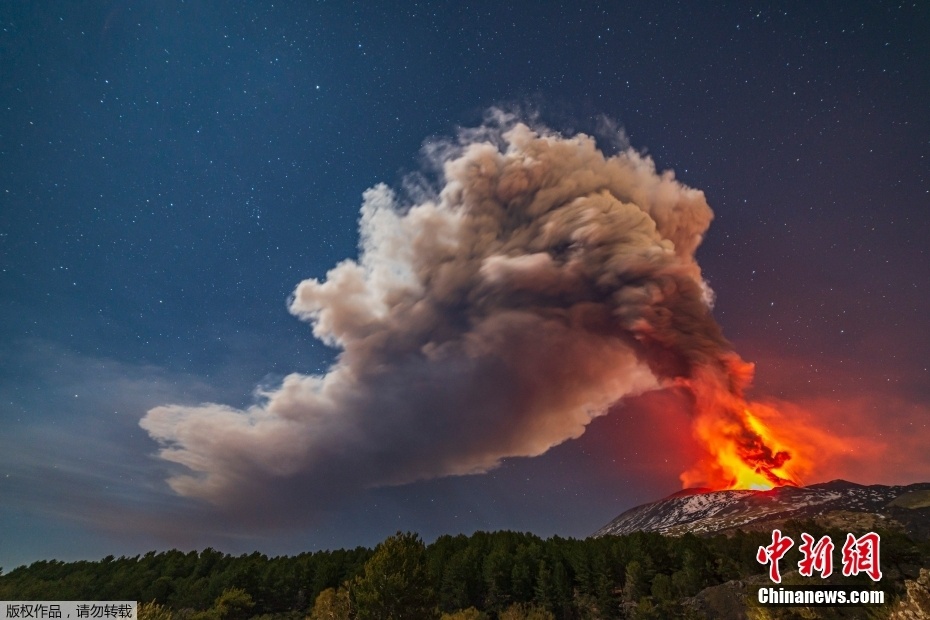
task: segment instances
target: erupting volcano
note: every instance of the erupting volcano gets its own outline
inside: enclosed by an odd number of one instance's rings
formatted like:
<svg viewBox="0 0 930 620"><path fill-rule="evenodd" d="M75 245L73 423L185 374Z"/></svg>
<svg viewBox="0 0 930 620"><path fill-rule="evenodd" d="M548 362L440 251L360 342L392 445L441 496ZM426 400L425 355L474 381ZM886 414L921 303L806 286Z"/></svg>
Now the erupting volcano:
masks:
<svg viewBox="0 0 930 620"><path fill-rule="evenodd" d="M650 158L627 147L605 154L587 134L566 136L493 110L483 127L461 130L457 141L431 144L426 151L432 170L442 170L435 183L411 181L405 198L381 184L366 192L360 219L360 255L335 266L323 281L311 277L298 285L290 301L290 312L312 324L315 337L341 351L325 375L288 375L278 389L262 390L260 402L242 411L218 404L156 407L140 423L163 447L161 456L189 469L168 481L177 492L231 508L293 497L336 498L351 490L490 471L506 458L539 456L557 444L580 437L593 419L647 391L670 389L689 395L692 430L707 456L681 476L684 484L724 490L798 485L811 459L809 433L800 434L773 409L745 399L755 369L738 356L713 317L714 296L694 256L714 216L702 192L679 183L671 171L659 172Z"/></svg>
<svg viewBox="0 0 930 620"><path fill-rule="evenodd" d="M711 490L766 489L787 485L800 486L801 480L796 472L805 468L807 458L800 447L790 446L790 440L779 436L776 430L779 418L776 410L758 403L751 403L744 399L742 386L722 386L713 376L689 382L694 396L694 434L708 454L708 458L680 476L685 487L702 486ZM753 365L740 362L743 377L751 376Z"/></svg>

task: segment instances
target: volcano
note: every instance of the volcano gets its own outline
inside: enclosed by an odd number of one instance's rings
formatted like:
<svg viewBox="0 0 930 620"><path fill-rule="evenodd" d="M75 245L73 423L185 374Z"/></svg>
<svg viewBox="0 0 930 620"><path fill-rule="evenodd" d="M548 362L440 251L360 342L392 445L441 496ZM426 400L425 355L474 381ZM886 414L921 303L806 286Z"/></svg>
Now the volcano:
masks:
<svg viewBox="0 0 930 620"><path fill-rule="evenodd" d="M854 531L877 528L899 530L916 539L930 540L930 482L912 484L907 486L863 485L843 480L835 481L803 487L783 486L768 490L739 490L709 491L705 489L685 489L658 501L642 505L628 510L594 533L594 537L629 534L636 531L654 532L674 536L687 534L710 535L738 530L770 531L788 520L812 520L825 527L845 528Z"/></svg>

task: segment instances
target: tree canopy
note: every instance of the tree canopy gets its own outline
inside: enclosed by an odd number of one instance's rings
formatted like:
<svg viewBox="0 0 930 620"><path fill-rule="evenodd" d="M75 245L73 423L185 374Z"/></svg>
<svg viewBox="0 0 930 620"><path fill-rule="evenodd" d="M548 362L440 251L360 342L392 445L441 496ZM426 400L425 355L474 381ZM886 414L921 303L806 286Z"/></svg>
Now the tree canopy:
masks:
<svg viewBox="0 0 930 620"><path fill-rule="evenodd" d="M0 600L135 600L144 602L139 620L282 620L455 619L459 620L689 617L683 601L719 584L765 575L766 570L755 558L756 550L770 542L770 532L744 532L704 539L689 534L676 539L648 532L581 540L555 537L545 540L531 533L501 532L442 536L427 546L416 534L398 532L372 549L333 550L270 558L260 553L232 556L208 548L200 552L169 551L138 556L74 562L42 561L0 575ZM903 591L903 580L930 562L930 544L891 531L882 533L883 588L893 593ZM843 532L830 532L813 524L788 523L782 529L797 538L801 530L842 541ZM864 574L860 580L845 578L843 585L873 586ZM784 559L785 567L798 562L795 548Z"/></svg>

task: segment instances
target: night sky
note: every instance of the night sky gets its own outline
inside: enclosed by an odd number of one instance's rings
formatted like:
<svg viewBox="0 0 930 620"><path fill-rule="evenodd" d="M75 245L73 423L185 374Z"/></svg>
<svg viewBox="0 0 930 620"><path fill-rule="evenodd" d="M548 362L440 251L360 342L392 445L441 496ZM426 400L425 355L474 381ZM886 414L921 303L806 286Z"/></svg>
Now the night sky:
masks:
<svg viewBox="0 0 930 620"><path fill-rule="evenodd" d="M585 434L536 457L507 459L490 473L440 478L352 493L334 503L304 496L286 518L263 518L260 501L245 520L174 492L166 482L179 468L158 457L159 445L138 423L155 406L209 403L246 408L292 373L324 374L339 355L287 309L296 285L359 255L359 212L365 191L381 182L400 190L424 167L424 149L480 124L494 107L568 135L587 132L608 150L620 127L629 143L688 186L703 190L716 216L696 257L716 297L714 315L737 352L757 364L754 397L788 403L856 449L815 471L810 483L841 477L865 483L898 484L930 480L930 267L930 7L924 3L584 3L530 3L149 2L4 2L0 10L0 565L7 570L40 559L89 559L173 548L278 554L375 543L398 530L418 531L428 541L441 534L506 529L583 538L629 507L673 493L695 456L688 417L668 394L656 392L626 400L591 422Z"/></svg>

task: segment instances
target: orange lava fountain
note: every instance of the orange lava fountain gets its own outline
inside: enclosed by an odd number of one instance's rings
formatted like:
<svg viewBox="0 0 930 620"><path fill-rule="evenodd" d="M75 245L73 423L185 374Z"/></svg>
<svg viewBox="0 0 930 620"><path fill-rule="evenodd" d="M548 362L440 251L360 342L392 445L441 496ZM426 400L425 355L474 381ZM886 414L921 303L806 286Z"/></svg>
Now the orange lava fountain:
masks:
<svg viewBox="0 0 930 620"><path fill-rule="evenodd" d="M695 398L694 434L708 455L699 464L680 475L685 487L701 486L714 490L745 489L768 489L786 485L801 486L798 472L809 470L810 461L801 446L792 445L787 433L780 433L777 426L784 423L777 410L763 405L746 401L741 393L752 377L753 366L736 358L729 360L728 373L705 372L687 382Z"/></svg>

